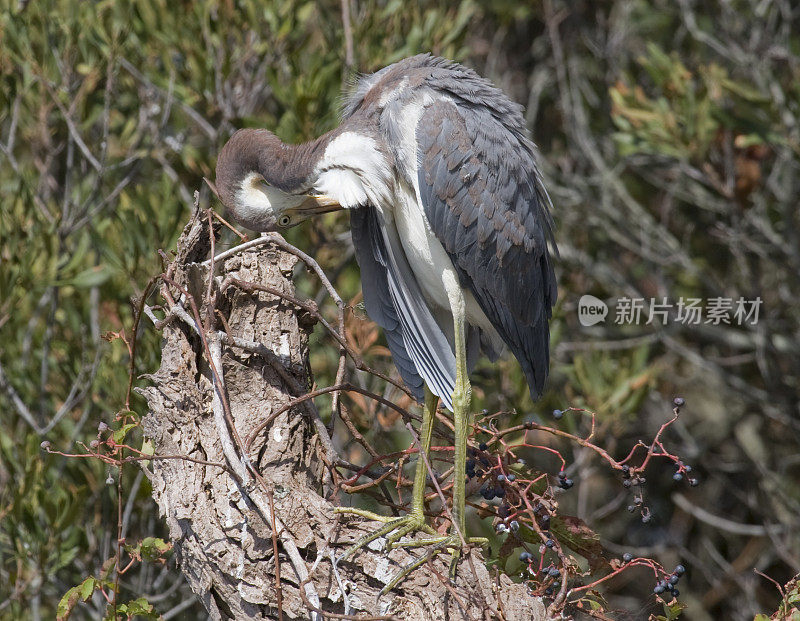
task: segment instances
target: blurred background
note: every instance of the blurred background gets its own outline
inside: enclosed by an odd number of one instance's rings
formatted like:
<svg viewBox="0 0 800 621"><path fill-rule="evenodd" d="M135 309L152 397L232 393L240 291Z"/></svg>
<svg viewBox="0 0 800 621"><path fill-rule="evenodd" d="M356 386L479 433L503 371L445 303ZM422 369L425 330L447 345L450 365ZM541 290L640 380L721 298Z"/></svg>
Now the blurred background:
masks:
<svg viewBox="0 0 800 621"><path fill-rule="evenodd" d="M224 0L217 2L0 0L0 619L51 619L64 592L96 572L115 551L117 505L115 473L98 462L43 454L41 441L68 452L95 438L99 422L111 424L124 404L129 362L126 346L103 336L132 327L131 301L161 269L158 248L170 252L191 211L193 193L219 210L201 179L212 178L216 154L235 127L266 126L287 141L304 141L336 126L341 94L357 72L369 72L416 52L429 51L463 62L495 82L525 108L557 222L559 300L552 326L552 372L546 396L534 405L515 361L479 367L473 379L474 409L513 410L508 425L535 416L577 431L573 418L552 421L552 409L577 405L597 412L597 442L619 459L640 439L647 441L669 417L674 396L686 398L680 420L666 432L664 443L693 467L700 485L677 484L667 463L653 465L644 491L654 517L648 525L626 510L631 495L590 452L561 444L576 485L561 501L565 512L584 518L611 552L651 556L670 568L680 561L688 568L680 590L687 620L746 619L778 610L781 594L760 572L783 584L800 571L800 215L800 5L789 0L513 1ZM346 217L338 213L293 230L288 239L318 258L354 311L349 320L353 343L375 366L394 372L381 336L363 313ZM124 598L146 597L165 619L203 617L173 561L164 567L145 562L122 579ZM706 322L679 321L676 307L648 324L651 300L676 304L689 299L762 300L757 320ZM123 473L123 535L130 539L166 535L143 475L131 466ZM643 619L660 609L654 602L652 574L635 568L602 589L612 618ZM345 405L375 447L386 451L409 446L403 425L365 400L346 398ZM320 385L334 377L338 349L319 330L311 340L312 366ZM137 372L157 369L159 337L149 324L141 327ZM587 293L608 303L606 321L587 327L579 322L578 301ZM644 299L642 321L616 323L621 298ZM105 601L96 593L74 618L102 618ZM332 311L315 281L298 273L300 290ZM529 456L542 470L557 471L558 460L541 451ZM337 439L354 460L362 458L341 430ZM355 379L399 399L369 377ZM130 406L140 416L146 412L138 396Z"/></svg>

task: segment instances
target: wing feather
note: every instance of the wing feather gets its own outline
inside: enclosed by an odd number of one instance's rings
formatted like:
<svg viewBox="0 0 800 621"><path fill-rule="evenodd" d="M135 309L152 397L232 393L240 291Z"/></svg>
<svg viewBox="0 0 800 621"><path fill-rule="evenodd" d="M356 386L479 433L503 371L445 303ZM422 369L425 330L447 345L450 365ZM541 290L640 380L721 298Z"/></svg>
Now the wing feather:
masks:
<svg viewBox="0 0 800 621"><path fill-rule="evenodd" d="M534 399L541 394L548 373L549 357L549 321L558 292L548 247L552 234L546 196L536 166L532 147L516 125L510 127L489 107L454 99L434 101L423 113L416 127L419 160L418 177L420 195L429 224L455 265L462 284L472 292L487 317L521 364Z"/></svg>
<svg viewBox="0 0 800 621"><path fill-rule="evenodd" d="M371 318L384 329L392 357L405 383L420 402L423 398L423 379L452 411L452 396L455 383L455 360L450 345L427 305L409 265L394 227L389 223L382 222L380 214L371 206L350 210L352 237L361 271L362 288L367 311Z"/></svg>

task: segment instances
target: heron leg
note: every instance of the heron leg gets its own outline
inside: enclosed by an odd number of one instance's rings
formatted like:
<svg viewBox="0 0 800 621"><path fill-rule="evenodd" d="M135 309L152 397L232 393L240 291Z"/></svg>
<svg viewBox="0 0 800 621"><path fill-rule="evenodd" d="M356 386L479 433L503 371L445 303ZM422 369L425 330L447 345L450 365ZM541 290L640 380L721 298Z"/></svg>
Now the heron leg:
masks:
<svg viewBox="0 0 800 621"><path fill-rule="evenodd" d="M426 458L429 452L438 398L425 386L425 405L419 434L420 452L417 460L412 495L412 510L408 515L398 518L391 518L355 508L337 507L334 512L346 514L353 514L373 520L387 522L384 526L364 536L347 549L339 560L346 560L359 549L379 538L387 535L387 548L390 549L397 544L401 538L412 532L421 530L435 536L435 531L426 524L424 514L424 499L427 475ZM422 545L437 543L448 537L438 537L427 540Z"/></svg>
<svg viewBox="0 0 800 621"><path fill-rule="evenodd" d="M454 580L462 545L467 542L486 543L485 539L466 537L465 507L466 476L466 455L468 432L471 421L470 405L471 399L471 389L468 373L466 349L465 311L463 297L451 304L454 324L454 336L456 371L456 378L453 396L454 432L455 438L452 511L453 519L451 537L455 538L449 576Z"/></svg>
<svg viewBox="0 0 800 621"><path fill-rule="evenodd" d="M466 460L467 442L471 420L470 404L471 400L471 389L468 373L466 349L466 318L464 298L460 288L450 287L451 307L454 324L454 351L456 367L455 385L452 397L453 406L455 439L452 514L453 521L450 534L443 538L413 540L399 545L414 547L429 545L433 546L427 555L402 571L391 583L384 588L384 592L396 585L404 576L427 559L443 550L450 550L452 555L450 570L450 578L454 581L462 548L467 544L486 544L489 540L478 537L467 537L465 516L466 500Z"/></svg>

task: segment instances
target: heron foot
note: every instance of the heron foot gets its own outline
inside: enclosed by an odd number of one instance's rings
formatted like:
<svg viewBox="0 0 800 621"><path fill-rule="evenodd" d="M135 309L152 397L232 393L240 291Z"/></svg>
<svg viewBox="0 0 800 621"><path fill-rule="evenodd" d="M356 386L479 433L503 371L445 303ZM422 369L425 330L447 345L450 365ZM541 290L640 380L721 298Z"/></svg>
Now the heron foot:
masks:
<svg viewBox="0 0 800 621"><path fill-rule="evenodd" d="M337 563L348 559L360 549L381 537L387 536L386 550L402 547L407 548L430 547L427 553L403 567L381 591L382 596L398 585L404 578L431 558L445 551L449 551L452 556L450 568L450 578L454 581L458 562L462 552L463 543L484 545L489 543L485 537L469 537L464 540L456 533L445 535L438 535L425 521L424 514L415 511L405 516L397 518L384 516L360 509L343 507L337 507L334 512L342 514L350 514L385 523L385 525L362 537L346 550L337 561ZM400 540L405 536L420 531L434 536L426 538Z"/></svg>
<svg viewBox="0 0 800 621"><path fill-rule="evenodd" d="M380 593L381 597L394 588L406 577L416 569L438 554L449 550L452 558L450 566L450 580L455 581L457 567L464 541L456 534L425 539L416 539L411 541L394 543L394 547L416 547L431 546L426 554L407 565L396 574L389 583L384 586ZM478 544L483 545L488 544L488 539L480 537L472 537L465 540L467 544Z"/></svg>
<svg viewBox="0 0 800 621"><path fill-rule="evenodd" d="M340 562L347 559L357 551L375 540L388 535L386 548L390 551L400 538L414 531L422 531L435 536L435 531L426 523L424 517L421 513L413 512L405 516L395 518L380 515L360 509L344 507L336 507L335 513L356 515L371 520L385 522L385 525L363 536L345 551L339 559Z"/></svg>

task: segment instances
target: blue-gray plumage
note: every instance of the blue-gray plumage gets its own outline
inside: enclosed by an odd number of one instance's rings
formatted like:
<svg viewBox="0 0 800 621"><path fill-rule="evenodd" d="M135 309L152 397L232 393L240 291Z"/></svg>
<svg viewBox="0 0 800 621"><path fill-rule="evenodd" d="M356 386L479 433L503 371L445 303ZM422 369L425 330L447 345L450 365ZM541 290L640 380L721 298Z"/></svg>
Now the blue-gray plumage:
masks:
<svg viewBox="0 0 800 621"><path fill-rule="evenodd" d="M462 285L470 291L500 337L521 364L534 398L541 394L548 371L549 351L548 321L558 292L548 249L548 242L554 245L547 197L535 160L533 144L527 139L520 107L473 71L445 60L423 55L402 61L360 81L345 107L345 123L351 118L378 116L378 128L400 171L411 185L416 163L420 198L430 227L452 261ZM351 215L351 224L362 273L362 286L369 315L385 329L389 329L370 308L384 302L386 289L376 282L364 278L364 267L370 260L367 252L359 247L362 236L356 231L367 219ZM405 117L403 109L420 101L428 101L416 124L417 162L411 162L402 152ZM426 335L400 327L401 338L388 343L394 359L414 358L406 350L416 348ZM493 359L497 345L484 337L484 348ZM452 334L450 318L439 324L442 334ZM480 333L480 326L470 326L472 332L467 339L474 344ZM405 381L415 390L408 370L400 370ZM448 368L450 389L455 383L455 368ZM433 376L420 369L419 373L434 386ZM434 390L452 410L448 396Z"/></svg>
<svg viewBox="0 0 800 621"><path fill-rule="evenodd" d="M465 486L463 477L469 421L470 388L468 374L481 352L494 360L506 345L521 364L533 398L540 396L548 373L550 319L557 292L549 247L555 248L547 195L536 164L534 147L526 134L521 107L469 68L425 54L406 59L359 80L345 104L341 126L311 142L287 146L267 130L239 130L225 146L217 159L217 183L221 198L238 222L260 231L288 228L312 215L340 208L350 209L353 242L360 267L366 311L383 329L397 369L414 395L425 402L419 449L428 452L437 397L454 413L455 436L452 535L429 540L440 548L452 548L457 559L464 531ZM347 551L345 557L377 536L388 535L391 546L412 530L431 532L423 517L426 470L422 459L417 462L411 514L394 520ZM349 510L376 519L384 519L359 510Z"/></svg>

